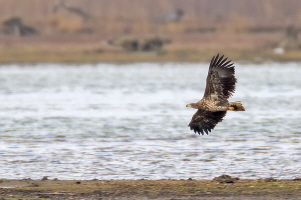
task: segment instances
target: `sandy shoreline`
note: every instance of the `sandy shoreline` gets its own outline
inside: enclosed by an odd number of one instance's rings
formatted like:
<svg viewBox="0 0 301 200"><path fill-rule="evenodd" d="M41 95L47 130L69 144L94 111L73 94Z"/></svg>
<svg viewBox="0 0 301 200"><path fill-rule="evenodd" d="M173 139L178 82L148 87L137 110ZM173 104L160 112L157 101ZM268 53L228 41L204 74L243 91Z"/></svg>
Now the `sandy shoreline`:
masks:
<svg viewBox="0 0 301 200"><path fill-rule="evenodd" d="M160 199L164 200L171 199L257 199L300 199L301 191L301 179L295 179L291 180L263 179L254 180L246 179L239 179L226 176L222 176L211 180L56 180L58 179L49 180L45 178L41 180L21 179L22 180L10 179L0 179L0 200L9 199L79 199Z"/></svg>

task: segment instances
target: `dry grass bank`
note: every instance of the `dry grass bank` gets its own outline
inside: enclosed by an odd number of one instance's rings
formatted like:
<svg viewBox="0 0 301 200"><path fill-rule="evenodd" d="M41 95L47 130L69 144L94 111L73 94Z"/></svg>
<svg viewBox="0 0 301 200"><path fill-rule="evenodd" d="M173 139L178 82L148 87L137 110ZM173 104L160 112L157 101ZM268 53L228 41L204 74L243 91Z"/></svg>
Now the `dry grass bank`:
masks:
<svg viewBox="0 0 301 200"><path fill-rule="evenodd" d="M221 181L201 180L114 180L110 181L98 180L74 180L70 181L56 180L10 180L2 179L0 185L2 188L0 191L0 197L3 199L203 199L201 198L210 199L283 199L287 198L294 199L298 199L301 194L301 183L299 179L291 180L277 180L273 179L259 180L238 180L231 183L226 183Z"/></svg>

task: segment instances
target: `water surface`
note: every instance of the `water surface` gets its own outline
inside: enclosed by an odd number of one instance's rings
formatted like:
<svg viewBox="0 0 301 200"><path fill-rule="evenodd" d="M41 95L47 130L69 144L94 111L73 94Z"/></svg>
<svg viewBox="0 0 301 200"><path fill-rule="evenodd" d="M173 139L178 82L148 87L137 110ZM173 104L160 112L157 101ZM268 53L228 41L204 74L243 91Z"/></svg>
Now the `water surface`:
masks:
<svg viewBox="0 0 301 200"><path fill-rule="evenodd" d="M214 131L207 136L195 135L187 126L195 110L184 106L188 103L195 102L202 97L208 68L207 64L146 64L117 65L101 64L80 66L51 64L47 65L28 65L22 66L12 65L0 67L0 97L1 101L0 114L0 178L29 178L38 179L44 177L66 179L174 179L210 179L223 174L245 178L291 178L300 177L301 167L300 159L301 121L300 109L301 105L301 63L268 63L260 65L244 64L237 64L236 73L238 80L236 92L231 100L241 100L246 108L247 112L229 112L222 123L218 124Z"/></svg>

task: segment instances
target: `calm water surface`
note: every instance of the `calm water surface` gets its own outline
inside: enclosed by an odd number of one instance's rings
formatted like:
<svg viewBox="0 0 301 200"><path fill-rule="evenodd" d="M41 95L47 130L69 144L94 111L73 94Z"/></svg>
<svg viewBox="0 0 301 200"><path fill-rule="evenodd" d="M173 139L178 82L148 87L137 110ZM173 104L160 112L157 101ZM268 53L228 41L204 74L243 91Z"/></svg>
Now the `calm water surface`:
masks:
<svg viewBox="0 0 301 200"><path fill-rule="evenodd" d="M247 112L229 112L222 123L218 124L214 131L209 135L203 136L195 135L187 126L195 110L184 106L188 103L198 101L203 95L208 64L133 64L120 66L104 64L79 66L67 65L0 66L0 178L29 178L38 179L44 177L66 179L174 179L210 179L223 174L245 178L293 178L301 176L301 113L301 63L270 63L259 65L236 64L236 74L238 79L237 90L231 100L242 100Z"/></svg>

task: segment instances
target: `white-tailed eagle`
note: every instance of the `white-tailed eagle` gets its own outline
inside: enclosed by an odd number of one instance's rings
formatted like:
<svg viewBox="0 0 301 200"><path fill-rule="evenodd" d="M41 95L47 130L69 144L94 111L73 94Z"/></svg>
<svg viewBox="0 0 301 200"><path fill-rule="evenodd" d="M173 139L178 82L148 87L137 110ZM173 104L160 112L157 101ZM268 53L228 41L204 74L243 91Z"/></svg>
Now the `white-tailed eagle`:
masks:
<svg viewBox="0 0 301 200"><path fill-rule="evenodd" d="M188 126L196 133L204 135L204 133L208 134L215 127L217 123L222 121L228 110L233 111L246 111L240 101L233 102L229 102L228 99L234 93L237 80L234 74L235 70L232 62L223 56L216 55L212 59L210 63L208 74L206 81L206 86L204 95L202 99L196 103L191 103L186 105L186 107L191 107L199 110L193 115L193 116Z"/></svg>

